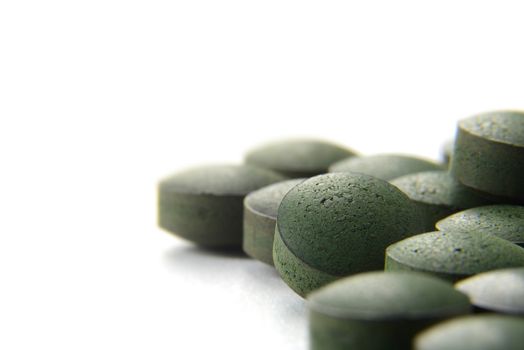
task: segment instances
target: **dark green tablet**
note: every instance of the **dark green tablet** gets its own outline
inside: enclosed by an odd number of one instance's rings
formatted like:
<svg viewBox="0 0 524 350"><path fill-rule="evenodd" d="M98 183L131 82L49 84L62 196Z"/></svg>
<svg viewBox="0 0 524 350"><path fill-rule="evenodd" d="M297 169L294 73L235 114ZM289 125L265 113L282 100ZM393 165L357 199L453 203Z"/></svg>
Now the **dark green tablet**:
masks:
<svg viewBox="0 0 524 350"><path fill-rule="evenodd" d="M158 222L160 226L169 232L198 244L211 247L241 247L242 241L243 211L243 200L246 194L267 185L285 179L280 175L268 170L251 166L239 165L213 165L190 169L176 174L162 180L158 186Z"/></svg>
<svg viewBox="0 0 524 350"><path fill-rule="evenodd" d="M473 305L481 310L519 315L524 316L524 267L516 268L496 270L479 274L464 280L460 281L456 284L456 288L460 291L468 295Z"/></svg>
<svg viewBox="0 0 524 350"><path fill-rule="evenodd" d="M413 272L369 272L340 279L308 295L309 322L311 345L311 349L325 350L344 349L409 349L415 334L426 327L447 318L470 313L471 306L467 296L455 290L450 283L425 274Z"/></svg>
<svg viewBox="0 0 524 350"><path fill-rule="evenodd" d="M512 243L498 237L484 233L456 232L443 232L438 231L422 234L407 238L388 247L386 251L386 260L385 269L390 271L401 270L419 271L433 274L437 276L454 282L478 273L497 269L513 267L524 267L524 249Z"/></svg>
<svg viewBox="0 0 524 350"><path fill-rule="evenodd" d="M303 179L293 179L276 183L262 188L247 195L244 200L244 216L243 249L245 253L254 258L268 264L273 265L273 259L272 255L276 221L278 208L283 198L291 188L305 180Z"/></svg>
<svg viewBox="0 0 524 350"><path fill-rule="evenodd" d="M302 296L327 283L347 275L383 268L385 248L390 244L408 236L421 232L423 223L418 209L399 189L385 181L368 175L353 173L334 173L313 177L292 188L282 200L278 212L273 254L274 264L284 281L294 290Z"/></svg>
<svg viewBox="0 0 524 350"><path fill-rule="evenodd" d="M427 222L426 231L433 231L438 220L464 209L489 204L490 200L479 193L465 186L460 183L446 171L429 171L406 175L391 181L391 183L403 191L425 213Z"/></svg>
<svg viewBox="0 0 524 350"><path fill-rule="evenodd" d="M273 170L291 178L310 177L327 172L329 166L335 162L345 158L354 156L355 152L342 146L321 140L311 139L290 139L263 145L248 152L245 157L246 163Z"/></svg>
<svg viewBox="0 0 524 350"><path fill-rule="evenodd" d="M436 228L441 231L470 232L481 232L494 235L524 247L524 206L508 205L491 205L473 208L459 212L441 220L436 223Z"/></svg>
<svg viewBox="0 0 524 350"><path fill-rule="evenodd" d="M454 152L451 162L451 170L458 180L467 186L497 196L501 196L520 202L524 202L524 113L517 111L495 111L474 116L463 120L459 122L455 143Z"/></svg>
<svg viewBox="0 0 524 350"><path fill-rule="evenodd" d="M414 347L415 350L522 350L524 347L524 318L499 315L476 315L456 318L436 325L423 332L416 337Z"/></svg>
<svg viewBox="0 0 524 350"><path fill-rule="evenodd" d="M357 172L367 174L387 181L406 175L419 172L433 170L444 170L445 166L436 162L413 156L392 154L380 154L375 155L349 158L336 163L329 167L329 172Z"/></svg>

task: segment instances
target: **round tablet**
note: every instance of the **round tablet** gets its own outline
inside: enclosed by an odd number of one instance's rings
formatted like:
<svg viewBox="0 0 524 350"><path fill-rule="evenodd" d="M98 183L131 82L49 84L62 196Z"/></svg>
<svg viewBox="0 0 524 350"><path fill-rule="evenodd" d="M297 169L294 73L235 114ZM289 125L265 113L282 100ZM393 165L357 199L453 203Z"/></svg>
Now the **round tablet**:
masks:
<svg viewBox="0 0 524 350"><path fill-rule="evenodd" d="M319 140L307 139L293 139L267 144L252 150L246 154L245 161L247 163L276 171L288 177L310 177L327 172L328 167L335 162L356 155L353 151L332 143Z"/></svg>
<svg viewBox="0 0 524 350"><path fill-rule="evenodd" d="M437 222L436 227L439 231L473 232L481 232L494 235L524 247L524 206L508 205L491 205L468 209L454 214Z"/></svg>
<svg viewBox="0 0 524 350"><path fill-rule="evenodd" d="M501 111L477 115L460 121L458 127L454 150L454 155L451 162L451 172L465 185L490 194L511 198L518 201L524 201L524 113L513 111Z"/></svg>
<svg viewBox="0 0 524 350"><path fill-rule="evenodd" d="M270 185L262 188L247 195L244 200L244 219L243 242L243 249L246 254L256 259L271 265L273 265L273 257L272 257L275 228L278 208L285 194L292 188L305 179L292 179Z"/></svg>
<svg viewBox="0 0 524 350"><path fill-rule="evenodd" d="M522 350L524 342L524 319L516 317L500 315L487 315L465 316L446 321L436 325L417 335L414 342L414 350L421 350Z"/></svg>
<svg viewBox="0 0 524 350"><path fill-rule="evenodd" d="M468 208L489 204L489 200L477 192L470 189L460 183L446 171L434 171L422 172L403 176L390 182L405 193L417 204L426 216L427 221L426 230L432 232L435 228L435 223L439 220L456 212Z"/></svg>
<svg viewBox="0 0 524 350"><path fill-rule="evenodd" d="M469 313L471 308L468 297L455 290L450 283L424 274L412 272L370 272L340 279L308 295L309 321L311 349L409 349L414 335L424 328L446 318Z"/></svg>
<svg viewBox="0 0 524 350"><path fill-rule="evenodd" d="M432 161L412 156L391 154L381 154L377 155L350 158L338 162L329 167L329 172L357 172L367 174L388 181L405 175L424 171L435 170L444 170L445 166Z"/></svg>
<svg viewBox="0 0 524 350"><path fill-rule="evenodd" d="M524 315L524 267L519 268L503 269L482 273L458 282L455 286L458 290L468 295L473 305L479 309L501 313Z"/></svg>
<svg viewBox="0 0 524 350"><path fill-rule="evenodd" d="M386 251L385 270L410 270L431 273L439 277L454 281L482 272L501 268L518 267L524 266L524 249L507 241L492 235L482 233L458 232L443 232L437 231L422 234L407 238L388 247Z"/></svg>
<svg viewBox="0 0 524 350"><path fill-rule="evenodd" d="M421 215L409 198L394 186L385 181L364 174L350 173L334 173L316 176L305 181L292 188L282 200L278 212L273 255L275 267L285 282L300 295L304 296L311 291L338 278L359 272L382 269L384 261L384 250L389 244L422 231Z"/></svg>
<svg viewBox="0 0 524 350"><path fill-rule="evenodd" d="M285 179L280 175L267 170L250 166L230 165L214 165L195 168L178 173L161 181L158 187L158 220L159 226L172 233L201 245L216 247L241 247L242 241L243 209L243 200L246 194L267 185Z"/></svg>

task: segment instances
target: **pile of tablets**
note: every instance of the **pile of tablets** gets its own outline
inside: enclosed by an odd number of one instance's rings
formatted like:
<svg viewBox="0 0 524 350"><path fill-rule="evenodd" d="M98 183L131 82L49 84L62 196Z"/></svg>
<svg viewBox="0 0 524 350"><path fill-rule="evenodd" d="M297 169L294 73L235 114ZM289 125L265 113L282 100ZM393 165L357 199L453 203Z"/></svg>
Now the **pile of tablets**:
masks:
<svg viewBox="0 0 524 350"><path fill-rule="evenodd" d="M513 111L495 111L460 120L452 147L446 147L449 166L413 156L390 154L362 156L347 148L319 140L290 140L264 145L247 153L244 165L214 165L190 169L162 180L159 185L159 225L167 231L200 245L216 248L241 248L250 256L275 267L282 278L296 293L308 300L311 349L524 349L524 113ZM466 315L472 312L489 312L497 315Z"/></svg>

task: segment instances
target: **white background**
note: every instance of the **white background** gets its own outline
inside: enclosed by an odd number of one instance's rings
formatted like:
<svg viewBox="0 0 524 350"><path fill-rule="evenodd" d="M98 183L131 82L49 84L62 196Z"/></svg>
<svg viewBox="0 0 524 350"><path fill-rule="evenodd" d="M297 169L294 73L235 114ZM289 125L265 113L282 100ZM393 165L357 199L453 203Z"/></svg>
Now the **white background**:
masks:
<svg viewBox="0 0 524 350"><path fill-rule="evenodd" d="M457 119L491 109L524 107L524 33L523 8L508 1L442 1L438 2L406 1L300 1L172 1L3 1L0 8L0 349L305 349L307 339L305 306L266 265L238 256L231 257L207 253L162 232L156 226L156 184L159 178L190 165L216 161L239 162L245 150L265 140L286 136L316 136L334 140L366 154L380 152L402 152L437 158L443 141L452 137Z"/></svg>

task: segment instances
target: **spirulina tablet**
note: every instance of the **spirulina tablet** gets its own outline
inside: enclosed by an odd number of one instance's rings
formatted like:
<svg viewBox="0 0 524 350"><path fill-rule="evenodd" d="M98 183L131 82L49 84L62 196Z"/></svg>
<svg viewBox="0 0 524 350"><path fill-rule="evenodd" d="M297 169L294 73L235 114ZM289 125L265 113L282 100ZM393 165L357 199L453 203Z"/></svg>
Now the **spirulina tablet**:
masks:
<svg viewBox="0 0 524 350"><path fill-rule="evenodd" d="M326 141L311 139L292 139L266 144L254 149L248 152L245 157L246 163L273 170L291 178L310 177L327 172L328 167L335 162L345 158L354 156L355 152L346 148Z"/></svg>
<svg viewBox="0 0 524 350"><path fill-rule="evenodd" d="M243 200L246 194L267 185L284 179L282 176L271 171L251 166L237 165L213 165L190 169L173 175L161 181L158 187L158 222L160 227L178 236L204 246L217 247L241 247L242 241L243 211Z"/></svg>
<svg viewBox="0 0 524 350"><path fill-rule="evenodd" d="M493 195L506 197L518 201L524 201L524 113L515 111L498 111L478 115L459 121L454 150L454 155L451 161L451 171L458 180L467 186Z"/></svg>
<svg viewBox="0 0 524 350"><path fill-rule="evenodd" d="M471 306L467 297L454 289L450 283L424 274L412 272L368 272L344 278L323 287L308 296L309 321L311 349L315 350L356 349L364 350L371 349L409 349L413 338L417 332L428 326L447 318L470 313Z"/></svg>
<svg viewBox="0 0 524 350"><path fill-rule="evenodd" d="M524 316L524 267L520 268L503 269L482 273L458 282L455 286L456 289L468 295L473 305L481 310L519 315Z"/></svg>
<svg viewBox="0 0 524 350"><path fill-rule="evenodd" d="M427 171L408 175L392 180L391 183L396 186L409 196L421 209L426 214L427 221L426 230L432 232L435 228L435 223L439 220L461 210L491 203L488 199L477 192L470 189L460 183L446 171Z"/></svg>
<svg viewBox="0 0 524 350"><path fill-rule="evenodd" d="M254 258L268 264L273 265L273 259L272 255L276 221L278 208L285 194L292 188L305 179L293 179L276 183L262 188L247 195L244 200L244 219L243 242L243 249L245 253Z"/></svg>
<svg viewBox="0 0 524 350"><path fill-rule="evenodd" d="M524 249L503 239L487 234L478 232L474 233L468 232L444 232L436 231L413 236L398 242L388 247L386 251L386 258L385 269L389 271L406 270L430 273L440 277L454 282L478 273L497 269L515 267L524 267Z"/></svg>
<svg viewBox="0 0 524 350"><path fill-rule="evenodd" d="M380 154L374 155L350 158L338 162L329 167L329 172L357 172L367 174L388 181L405 175L424 171L435 170L444 170L445 166L432 161L413 156L392 154Z"/></svg>
<svg viewBox="0 0 524 350"><path fill-rule="evenodd" d="M345 276L361 272L382 269L384 261L384 250L390 244L401 239L420 232L422 228L422 220L418 210L405 194L387 182L365 174L349 173L333 173L313 177L295 186L286 194L279 207L275 235L273 257L275 266L282 278L294 291L303 296L327 283Z"/></svg>
<svg viewBox="0 0 524 350"><path fill-rule="evenodd" d="M524 318L520 318L512 316L484 314L486 315L463 316L443 322L436 325L419 334L415 339L414 346L414 350L522 350L524 347Z"/></svg>
<svg viewBox="0 0 524 350"><path fill-rule="evenodd" d="M524 206L508 205L490 205L469 209L456 213L441 220L436 223L436 228L441 231L470 232L481 232L494 235L524 247Z"/></svg>

